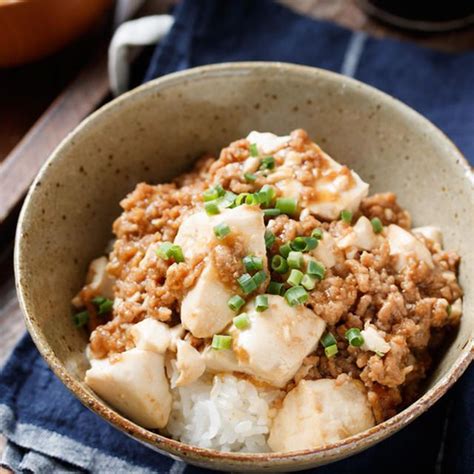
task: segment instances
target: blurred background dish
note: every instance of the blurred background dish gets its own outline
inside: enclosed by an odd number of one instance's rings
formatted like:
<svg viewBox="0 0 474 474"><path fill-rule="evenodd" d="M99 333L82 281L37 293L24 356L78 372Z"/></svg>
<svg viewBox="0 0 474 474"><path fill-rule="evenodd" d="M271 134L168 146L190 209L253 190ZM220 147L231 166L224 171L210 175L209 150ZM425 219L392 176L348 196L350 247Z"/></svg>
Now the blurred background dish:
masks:
<svg viewBox="0 0 474 474"><path fill-rule="evenodd" d="M94 26L103 16L114 0L0 0L0 67L7 67L16 66L40 59L59 50Z"/></svg>

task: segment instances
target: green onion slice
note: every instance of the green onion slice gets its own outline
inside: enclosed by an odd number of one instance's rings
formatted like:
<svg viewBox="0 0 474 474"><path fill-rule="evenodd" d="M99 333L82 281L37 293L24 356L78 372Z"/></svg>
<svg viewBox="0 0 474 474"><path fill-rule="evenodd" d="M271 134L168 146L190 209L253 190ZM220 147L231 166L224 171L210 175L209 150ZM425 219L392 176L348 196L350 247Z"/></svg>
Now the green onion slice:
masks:
<svg viewBox="0 0 474 474"><path fill-rule="evenodd" d="M267 291L269 294L278 295L282 296L284 292L284 284L279 282L274 281L270 281Z"/></svg>
<svg viewBox="0 0 474 474"><path fill-rule="evenodd" d="M342 212L341 210L340 216L341 220L346 223L349 224L351 223L353 215L351 211L347 210L343 210Z"/></svg>
<svg viewBox="0 0 474 474"><path fill-rule="evenodd" d="M255 182L257 178L257 176L255 174L251 173L244 173L244 177L247 182Z"/></svg>
<svg viewBox="0 0 474 474"><path fill-rule="evenodd" d="M276 193L275 188L272 186L267 184L262 187L258 193L261 198L262 202L266 207L270 206L275 197Z"/></svg>
<svg viewBox="0 0 474 474"><path fill-rule="evenodd" d="M334 345L336 345L336 340L334 336L331 332L326 332L321 338L321 343L324 348Z"/></svg>
<svg viewBox="0 0 474 474"><path fill-rule="evenodd" d="M220 208L229 208L233 206L237 196L236 194L230 191L226 191L224 195L222 197L218 198L217 203Z"/></svg>
<svg viewBox="0 0 474 474"><path fill-rule="evenodd" d="M216 199L222 196L224 196L225 192L221 185L220 184L204 191L203 196L204 201L211 201Z"/></svg>
<svg viewBox="0 0 474 474"><path fill-rule="evenodd" d="M334 356L338 353L338 348L336 344L324 348L325 353L328 358L330 358Z"/></svg>
<svg viewBox="0 0 474 474"><path fill-rule="evenodd" d="M270 208L272 209L264 209L263 212L265 217L275 217L281 214L280 210L275 208Z"/></svg>
<svg viewBox="0 0 474 474"><path fill-rule="evenodd" d="M238 295L234 295L228 300L227 304L230 309L236 312L240 310L245 303L245 301L242 297Z"/></svg>
<svg viewBox="0 0 474 474"><path fill-rule="evenodd" d="M73 315L74 323L76 327L81 327L85 325L86 325L89 320L89 313L87 310L80 312Z"/></svg>
<svg viewBox="0 0 474 474"><path fill-rule="evenodd" d="M295 269L299 269L302 267L304 260L303 253L298 251L290 251L287 260L287 262L290 268Z"/></svg>
<svg viewBox="0 0 474 474"><path fill-rule="evenodd" d="M306 272L307 274L316 276L320 280L324 279L326 271L325 266L315 260L312 259L307 262Z"/></svg>
<svg viewBox="0 0 474 474"><path fill-rule="evenodd" d="M92 303L98 308L98 314L101 315L109 313L112 309L113 305L113 301L104 297L100 296L98 296L92 299Z"/></svg>
<svg viewBox="0 0 474 474"><path fill-rule="evenodd" d="M229 226L225 223L221 223L214 226L214 232L215 236L219 239L223 239L225 237L230 234L231 230Z"/></svg>
<svg viewBox="0 0 474 474"><path fill-rule="evenodd" d="M247 272L251 272L261 270L263 269L263 260L261 257L253 256L250 255L243 258L243 263Z"/></svg>
<svg viewBox="0 0 474 474"><path fill-rule="evenodd" d="M249 294L256 290L258 285L256 283L250 274L246 273L242 274L237 280L238 283L242 290L245 294Z"/></svg>
<svg viewBox="0 0 474 474"><path fill-rule="evenodd" d="M287 272L289 267L287 261L282 256L278 255L274 255L271 262L271 268L275 271L279 273L283 274Z"/></svg>
<svg viewBox="0 0 474 474"><path fill-rule="evenodd" d="M254 157L258 156L258 149L256 144L255 143L251 143L249 147L250 156Z"/></svg>
<svg viewBox="0 0 474 474"><path fill-rule="evenodd" d="M268 156L263 158L262 159L260 169L268 169L270 170L274 168L275 166L275 160L273 156Z"/></svg>
<svg viewBox="0 0 474 474"><path fill-rule="evenodd" d="M306 290L301 286L295 286L290 288L286 291L284 296L287 302L291 306L293 306L305 303L308 299L308 294Z"/></svg>
<svg viewBox="0 0 474 474"><path fill-rule="evenodd" d="M265 237L265 245L268 249L272 247L276 239L275 236L272 231L266 229L264 239Z"/></svg>
<svg viewBox="0 0 474 474"><path fill-rule="evenodd" d="M268 297L265 295L259 295L256 297L255 308L257 312L262 312L268 309L269 304L268 303Z"/></svg>
<svg viewBox="0 0 474 474"><path fill-rule="evenodd" d="M275 207L279 209L280 209L281 213L291 215L295 214L295 213L297 209L297 203L296 199L289 197L281 197L283 198L278 198L276 201Z"/></svg>
<svg viewBox="0 0 474 474"><path fill-rule="evenodd" d="M318 279L315 275L311 275L305 274L301 282L301 284L305 289L309 290L313 290L315 287L318 280Z"/></svg>
<svg viewBox="0 0 474 474"><path fill-rule="evenodd" d="M383 225L381 221L378 217L375 217L371 219L371 222L374 233L381 233L383 229Z"/></svg>
<svg viewBox="0 0 474 474"><path fill-rule="evenodd" d="M318 228L312 230L311 236L319 240L321 240L323 237L323 233L322 229Z"/></svg>
<svg viewBox="0 0 474 474"><path fill-rule="evenodd" d="M281 246L280 247L279 252L284 258L288 258L289 254L291 251L292 250L290 244L288 243L286 243Z"/></svg>
<svg viewBox="0 0 474 474"><path fill-rule="evenodd" d="M304 275L301 271L296 269L292 269L289 276L287 280L287 283L292 286L296 286L300 285L301 282L304 276Z"/></svg>
<svg viewBox="0 0 474 474"><path fill-rule="evenodd" d="M220 213L220 211L218 205L218 201L216 200L212 200L214 201L209 201L205 203L204 208L205 206L205 210L208 215L216 215Z"/></svg>
<svg viewBox="0 0 474 474"><path fill-rule="evenodd" d="M296 237L290 244L291 248L295 251L308 252L313 249L317 247L318 243L318 239L314 237Z"/></svg>
<svg viewBox="0 0 474 474"><path fill-rule="evenodd" d="M184 261L184 255L182 249L179 245L168 242L163 242L160 246L156 251L157 255L165 260L170 260L168 259L173 258L175 262L179 263Z"/></svg>
<svg viewBox="0 0 474 474"><path fill-rule="evenodd" d="M245 203L247 196L251 195L248 193L240 193L235 199L235 206L239 206Z"/></svg>
<svg viewBox="0 0 474 474"><path fill-rule="evenodd" d="M363 345L364 341L364 339L359 328L349 328L345 333L345 337L351 346L355 347L359 347Z"/></svg>
<svg viewBox="0 0 474 474"><path fill-rule="evenodd" d="M257 287L261 285L266 279L267 275L266 275L265 271L261 270L262 271L258 271L252 278Z"/></svg>
<svg viewBox="0 0 474 474"><path fill-rule="evenodd" d="M214 335L212 341L211 347L216 350L227 350L232 348L232 337L227 335Z"/></svg>
<svg viewBox="0 0 474 474"><path fill-rule="evenodd" d="M247 314L243 313L233 318L233 323L236 328L240 330L244 330L250 326L250 320Z"/></svg>
<svg viewBox="0 0 474 474"><path fill-rule="evenodd" d="M259 199L257 194L247 194L245 198L245 204L250 205L258 205L260 204Z"/></svg>

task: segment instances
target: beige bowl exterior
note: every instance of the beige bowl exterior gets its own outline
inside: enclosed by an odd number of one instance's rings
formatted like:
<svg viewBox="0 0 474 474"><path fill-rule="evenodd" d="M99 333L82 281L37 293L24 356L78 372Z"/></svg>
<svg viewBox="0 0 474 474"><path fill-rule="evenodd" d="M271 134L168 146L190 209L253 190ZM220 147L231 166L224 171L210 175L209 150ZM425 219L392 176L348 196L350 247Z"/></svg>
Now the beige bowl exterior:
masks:
<svg viewBox="0 0 474 474"><path fill-rule="evenodd" d="M202 67L166 76L129 92L97 111L65 139L52 155L32 186L21 213L15 249L15 267L18 293L28 329L43 356L59 378L83 403L119 429L161 453L201 466L222 470L287 471L305 469L341 459L374 445L405 426L431 406L458 378L468 365L473 356L474 294L474 249L471 232L474 227L474 179L467 162L446 136L424 118L398 101L357 81L319 69L280 63L235 63ZM283 454L232 454L197 448L172 440L138 426L116 412L96 396L84 383L86 335L75 328L70 317L70 300L81 286L90 260L102 254L111 234L111 223L120 214L119 201L141 181L155 183L168 181L188 168L194 159L206 151L217 152L221 147L254 129L284 134L295 128L303 128L337 160L354 168L371 186L371 192L392 190L397 193L402 204L411 211L416 225L437 224L443 229L447 248L456 249L462 256L461 281L465 290L464 311L460 330L430 380L425 394L407 409L376 427L340 442L315 449Z"/></svg>

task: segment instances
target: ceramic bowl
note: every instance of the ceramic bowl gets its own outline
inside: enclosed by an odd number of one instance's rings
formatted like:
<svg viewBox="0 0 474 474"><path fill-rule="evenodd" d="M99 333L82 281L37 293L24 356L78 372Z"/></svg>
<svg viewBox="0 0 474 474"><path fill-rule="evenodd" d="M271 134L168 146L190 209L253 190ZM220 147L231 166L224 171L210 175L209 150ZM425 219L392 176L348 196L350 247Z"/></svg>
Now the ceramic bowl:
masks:
<svg viewBox="0 0 474 474"><path fill-rule="evenodd" d="M119 429L155 450L200 466L233 471L256 470L287 471L303 469L342 459L369 447L398 431L430 407L458 378L472 359L474 314L474 250L471 233L474 226L474 179L466 160L445 135L427 120L405 105L381 92L349 78L319 69L280 63L234 63L202 67L162 77L119 97L90 116L60 144L44 166L32 186L21 213L16 243L15 265L18 293L28 329L43 356L59 378L84 404ZM409 209L416 225L435 224L443 228L446 246L459 252L462 257L460 279L465 291L464 314L459 331L429 379L424 395L401 413L369 430L333 444L291 453L253 454L224 453L193 447L167 438L136 425L105 404L82 381L87 364L84 352L88 337L72 323L70 299L81 288L89 261L102 254L111 234L111 223L120 214L119 201L141 181L156 183L168 181L190 167L194 159L205 152L216 152L225 145L254 129L284 134L296 128L303 128L337 160L355 169L371 186L371 192L392 190L397 193L402 205Z"/></svg>

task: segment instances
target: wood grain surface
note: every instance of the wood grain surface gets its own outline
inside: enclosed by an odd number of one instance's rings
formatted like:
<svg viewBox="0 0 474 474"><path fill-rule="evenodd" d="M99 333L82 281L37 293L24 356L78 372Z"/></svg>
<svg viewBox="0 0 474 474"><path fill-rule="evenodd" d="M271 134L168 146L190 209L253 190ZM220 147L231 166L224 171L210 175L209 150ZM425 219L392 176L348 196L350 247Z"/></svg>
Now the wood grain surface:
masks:
<svg viewBox="0 0 474 474"><path fill-rule="evenodd" d="M61 71L62 63L55 63L58 70L51 74L51 60L11 73L6 81L0 70L0 162L19 141L18 147L6 162L4 170L0 169L0 203L6 202L0 214L0 222L16 202L11 196L18 196L33 177L39 165L70 129L106 97L108 88L105 73L105 55L94 56L84 70L84 62L79 62L78 67L68 69L69 75ZM372 35L382 37L389 36L446 51L461 51L474 49L474 28L449 33L422 35L399 30L377 22L366 15L355 0L280 0L284 4L304 14L335 22L351 29L365 31ZM12 215L0 229L2 247L0 251L0 366L5 361L9 353L25 330L15 293L12 265L12 239L16 216ZM33 87L34 93L24 88L33 69L44 82L41 87ZM82 69L82 73L64 90L65 77L72 78ZM42 113L43 115L26 136L27 130ZM168 7L174 0L159 0ZM52 99L62 90L62 94L51 104ZM0 456L4 441L0 438ZM8 83L8 90L1 86ZM70 55L64 61L70 61ZM7 471L0 469L0 473Z"/></svg>

